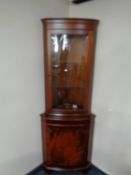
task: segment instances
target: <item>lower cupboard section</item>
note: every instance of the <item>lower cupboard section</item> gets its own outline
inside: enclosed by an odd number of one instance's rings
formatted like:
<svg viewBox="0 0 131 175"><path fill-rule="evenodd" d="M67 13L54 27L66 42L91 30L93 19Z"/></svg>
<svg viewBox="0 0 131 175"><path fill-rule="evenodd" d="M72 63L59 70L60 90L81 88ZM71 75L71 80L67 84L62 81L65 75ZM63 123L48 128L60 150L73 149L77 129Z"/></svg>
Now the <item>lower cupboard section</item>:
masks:
<svg viewBox="0 0 131 175"><path fill-rule="evenodd" d="M47 115L43 115L41 120L42 122L42 134L43 144L44 164L45 168L50 169L83 169L89 166L90 162L91 148L92 142L91 138L93 133L93 117L82 119L84 120L78 119L66 120L68 119L64 117L62 117L57 120L55 118L46 116Z"/></svg>

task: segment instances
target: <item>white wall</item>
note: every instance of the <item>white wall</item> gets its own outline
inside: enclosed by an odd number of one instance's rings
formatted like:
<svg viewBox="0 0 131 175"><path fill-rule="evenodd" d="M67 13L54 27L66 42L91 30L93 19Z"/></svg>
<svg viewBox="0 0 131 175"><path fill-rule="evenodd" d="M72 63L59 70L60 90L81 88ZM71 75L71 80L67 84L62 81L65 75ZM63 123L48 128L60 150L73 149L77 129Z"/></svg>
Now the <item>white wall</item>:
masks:
<svg viewBox="0 0 131 175"><path fill-rule="evenodd" d="M100 20L98 31L96 56L95 71L94 84L93 97L92 110L97 116L96 120L95 133L94 144L93 159L93 163L100 167L107 172L112 175L131 175L131 33L131 0L95 0L90 2L84 3L80 5L70 5L70 17L96 18Z"/></svg>
<svg viewBox="0 0 131 175"><path fill-rule="evenodd" d="M57 0L0 0L0 175L24 175L32 169L39 165L42 161L41 136L40 119L39 114L44 111L44 97L43 54L43 43L42 36L43 38L42 25L40 19L46 17L62 17L68 15L68 5L65 1Z"/></svg>

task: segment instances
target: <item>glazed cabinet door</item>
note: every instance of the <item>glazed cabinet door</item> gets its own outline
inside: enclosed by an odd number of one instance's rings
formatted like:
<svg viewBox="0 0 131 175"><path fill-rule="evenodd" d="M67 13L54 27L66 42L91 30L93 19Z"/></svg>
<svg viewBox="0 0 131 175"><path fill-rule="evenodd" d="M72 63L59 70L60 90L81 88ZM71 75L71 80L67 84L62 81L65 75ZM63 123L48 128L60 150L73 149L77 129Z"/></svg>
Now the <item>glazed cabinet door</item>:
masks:
<svg viewBox="0 0 131 175"><path fill-rule="evenodd" d="M46 36L47 44L46 61L45 59L46 65L45 69L47 73L46 75L46 79L48 83L46 85L46 89L47 99L46 97L47 105L47 110L49 111L53 109L64 110L81 110L88 111L90 110L91 96L92 77L93 61L93 43L95 40L95 36L93 32L94 31L86 30L48 30Z"/></svg>

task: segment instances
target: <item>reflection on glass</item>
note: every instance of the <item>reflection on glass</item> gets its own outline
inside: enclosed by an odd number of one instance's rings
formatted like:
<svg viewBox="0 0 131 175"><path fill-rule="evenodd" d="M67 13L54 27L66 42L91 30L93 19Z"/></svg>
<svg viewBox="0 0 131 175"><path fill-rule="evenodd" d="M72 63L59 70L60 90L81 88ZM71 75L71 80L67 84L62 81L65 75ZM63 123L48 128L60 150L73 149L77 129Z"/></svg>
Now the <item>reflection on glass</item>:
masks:
<svg viewBox="0 0 131 175"><path fill-rule="evenodd" d="M87 70L86 71L87 59L87 55L86 51L88 36L86 35L78 35L58 34L53 34L51 35L52 65L52 81L53 79L52 88L53 104L53 108L70 109L79 109L83 108L83 101L85 92L86 80L86 75L85 77Z"/></svg>

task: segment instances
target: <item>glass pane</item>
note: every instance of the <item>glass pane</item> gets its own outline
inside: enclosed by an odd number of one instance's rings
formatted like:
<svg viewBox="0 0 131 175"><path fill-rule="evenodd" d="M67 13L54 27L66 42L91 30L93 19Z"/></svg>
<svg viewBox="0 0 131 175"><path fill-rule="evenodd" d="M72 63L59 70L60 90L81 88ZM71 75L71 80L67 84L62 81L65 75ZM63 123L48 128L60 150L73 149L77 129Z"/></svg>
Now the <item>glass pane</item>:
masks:
<svg viewBox="0 0 131 175"><path fill-rule="evenodd" d="M79 109L83 108L83 101L86 88L85 86L86 81L87 63L87 55L86 51L87 49L87 45L88 35L80 35L60 34L52 34L51 37L51 47L52 69L52 92L53 108L70 109Z"/></svg>

